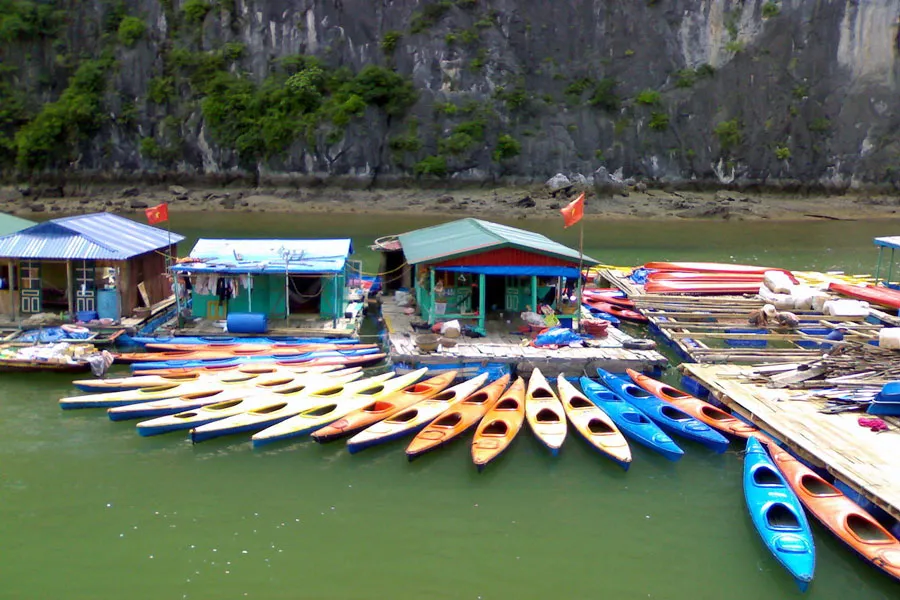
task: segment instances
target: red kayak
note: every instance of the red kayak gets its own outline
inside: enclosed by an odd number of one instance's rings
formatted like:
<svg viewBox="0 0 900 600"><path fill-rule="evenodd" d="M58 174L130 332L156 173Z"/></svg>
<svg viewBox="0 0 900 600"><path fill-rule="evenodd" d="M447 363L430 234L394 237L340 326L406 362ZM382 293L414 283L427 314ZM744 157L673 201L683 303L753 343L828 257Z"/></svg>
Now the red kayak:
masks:
<svg viewBox="0 0 900 600"><path fill-rule="evenodd" d="M767 271L782 271L786 273L790 273L790 271L781 268L765 267L750 265L719 263L697 262L650 262L643 265L644 268L661 271L707 272L724 273L756 273L763 274Z"/></svg>
<svg viewBox="0 0 900 600"><path fill-rule="evenodd" d="M649 321L646 317L637 311L622 307L606 302L589 299L584 302L593 308L625 320L643 323Z"/></svg>
<svg viewBox="0 0 900 600"><path fill-rule="evenodd" d="M842 295L887 307L896 308L900 308L900 291L880 286L862 286L843 283L833 282L829 284L829 289Z"/></svg>
<svg viewBox="0 0 900 600"><path fill-rule="evenodd" d="M724 273L700 272L659 271L648 274L647 281L687 281L710 282L751 282L762 283L764 279L764 275L755 273Z"/></svg>
<svg viewBox="0 0 900 600"><path fill-rule="evenodd" d="M596 301L609 303L623 308L634 309L634 302L625 297L611 295L614 293L612 292L600 293L596 290L583 290L583 302Z"/></svg>
<svg viewBox="0 0 900 600"><path fill-rule="evenodd" d="M644 286L644 291L648 293L675 294L755 294L759 292L761 281L734 281L730 282L702 281L680 281L676 280L668 281L648 281Z"/></svg>

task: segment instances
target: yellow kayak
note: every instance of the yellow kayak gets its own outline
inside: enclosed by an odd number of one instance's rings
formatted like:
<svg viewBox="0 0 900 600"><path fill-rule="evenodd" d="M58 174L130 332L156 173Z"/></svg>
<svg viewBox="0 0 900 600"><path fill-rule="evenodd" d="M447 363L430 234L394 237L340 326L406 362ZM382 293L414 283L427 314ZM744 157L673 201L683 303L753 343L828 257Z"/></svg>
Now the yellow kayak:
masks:
<svg viewBox="0 0 900 600"><path fill-rule="evenodd" d="M236 393L232 398L191 410L159 417L138 423L137 427L138 433L144 436L155 435L171 431L195 427L271 404L274 398L282 398L291 399L321 390L333 388L337 384L348 383L362 377L362 370L341 377L325 378L312 378L308 380L293 382L277 390L264 393L247 387L243 393Z"/></svg>
<svg viewBox="0 0 900 600"><path fill-rule="evenodd" d="M393 440L409 434L415 433L450 407L464 400L479 389L489 376L486 372L482 374L441 392L406 409L396 412L382 421L374 424L360 432L347 441L348 450L353 453L374 445Z"/></svg>
<svg viewBox="0 0 900 600"><path fill-rule="evenodd" d="M527 387L525 404L526 420L539 441L547 447L553 455L557 455L565 439L567 430L564 410L560 401L539 369L534 368Z"/></svg>
<svg viewBox="0 0 900 600"><path fill-rule="evenodd" d="M474 464L481 470L508 447L520 430L525 418L525 396L526 386L523 378L519 377L515 381L480 422L473 439L472 448L472 456Z"/></svg>
<svg viewBox="0 0 900 600"><path fill-rule="evenodd" d="M143 419L177 413L212 404L242 397L255 390L276 392L287 389L294 389L298 383L313 379L323 379L333 381L361 371L360 366L347 369L322 373L292 374L293 373L263 375L247 382L242 386L232 387L211 393L205 392L189 392L175 397L111 408L106 412L112 421L142 418Z"/></svg>
<svg viewBox="0 0 900 600"><path fill-rule="evenodd" d="M589 400L572 384L562 374L561 373L557 379L557 386L564 410L573 426L593 447L611 458L626 470L630 466L632 459L631 451L626 439L609 416L597 406Z"/></svg>
<svg viewBox="0 0 900 600"><path fill-rule="evenodd" d="M319 403L301 412L255 434L251 439L254 447L280 440L308 434L337 420L352 412L385 398L414 383L427 373L428 368L422 368L407 374L393 378L377 386L355 392L348 392L329 396L317 393L309 396L309 401Z"/></svg>
<svg viewBox="0 0 900 600"><path fill-rule="evenodd" d="M289 395L267 394L263 397L265 403L248 411L191 429L190 433L191 439L194 443L225 435L263 429L320 404L322 395L329 397L361 393L371 388L380 388L383 383L394 376L393 371L384 374L345 384L335 384L315 390L307 389L301 392Z"/></svg>

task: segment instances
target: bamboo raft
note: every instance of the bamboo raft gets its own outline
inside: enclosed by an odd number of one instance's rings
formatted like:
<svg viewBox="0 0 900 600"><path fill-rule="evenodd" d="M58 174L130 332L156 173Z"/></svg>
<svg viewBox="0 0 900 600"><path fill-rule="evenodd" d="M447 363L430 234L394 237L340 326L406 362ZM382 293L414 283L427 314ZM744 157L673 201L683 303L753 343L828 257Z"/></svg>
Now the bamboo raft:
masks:
<svg viewBox="0 0 900 600"><path fill-rule="evenodd" d="M889 424L889 431L876 433L856 423L860 413L822 414L823 401L810 399L808 393L801 389L771 388L754 376L753 367L733 365L705 365L684 363L679 367L686 376L699 381L715 399L729 407L734 413L757 425L812 465L825 470L858 494L900 521L900 420L893 418L883 419Z"/></svg>
<svg viewBox="0 0 900 600"><path fill-rule="evenodd" d="M505 333L493 332L482 338L458 337L453 347L441 348L439 352L431 353L421 351L416 344L416 334L411 325L412 317L403 313L403 309L397 306L392 297L384 297L382 301L382 316L385 323L387 344L393 362L407 364L413 367L443 365L453 365L461 363L506 363L520 372L529 372L537 366L547 377L554 377L561 373L574 375L586 372L595 375L595 369L599 367L616 372L623 372L629 368L643 372L653 372L665 367L668 363L667 358L656 350L630 350L622 347L623 342L634 338L613 327L609 327L607 337L595 340L595 346L582 348L562 347L556 349L531 347L521 344L526 337L520 333Z"/></svg>
<svg viewBox="0 0 900 600"><path fill-rule="evenodd" d="M805 362L819 357L832 341L823 336L809 335L800 331L751 326L747 320L750 313L761 309L765 301L753 297L734 295L701 296L695 295L650 294L630 280L625 272L615 269L601 269L600 276L611 284L623 290L649 320L652 330L665 338L687 360L700 363L753 364L775 362ZM832 317L818 311L792 311L800 318L804 329L846 329L845 339L862 343L877 338L882 325L866 322L866 317ZM728 332L732 329L766 329L766 333L748 333ZM755 347L727 347L730 342L736 346L742 343Z"/></svg>

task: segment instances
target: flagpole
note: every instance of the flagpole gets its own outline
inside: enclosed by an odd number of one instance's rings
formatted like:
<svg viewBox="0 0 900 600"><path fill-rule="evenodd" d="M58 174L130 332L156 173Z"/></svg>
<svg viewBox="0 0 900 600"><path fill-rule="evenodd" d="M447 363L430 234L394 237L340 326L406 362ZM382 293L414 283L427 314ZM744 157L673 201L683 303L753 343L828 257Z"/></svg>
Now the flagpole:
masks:
<svg viewBox="0 0 900 600"><path fill-rule="evenodd" d="M181 325L181 312L179 286L178 275L174 269L175 259L172 253L171 229L166 206L166 220L167 240L168 244L166 256L167 256L167 267L171 272L173 283L173 292L175 296L176 314L176 329L180 329Z"/></svg>
<svg viewBox="0 0 900 600"><path fill-rule="evenodd" d="M576 331L580 333L581 331L582 282L583 256L583 244L584 222L583 215L579 222L579 260L578 277L576 289L576 310L575 317L577 320L577 324Z"/></svg>

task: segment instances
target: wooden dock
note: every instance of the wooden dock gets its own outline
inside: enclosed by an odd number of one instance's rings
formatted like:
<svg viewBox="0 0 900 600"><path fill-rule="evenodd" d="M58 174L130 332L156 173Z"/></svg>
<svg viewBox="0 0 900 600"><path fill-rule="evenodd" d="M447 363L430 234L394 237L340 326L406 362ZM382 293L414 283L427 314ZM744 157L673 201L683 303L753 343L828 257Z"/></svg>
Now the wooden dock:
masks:
<svg viewBox="0 0 900 600"><path fill-rule="evenodd" d="M527 374L536 366L548 377L554 377L561 372L572 376L587 372L596 377L592 370L598 367L617 372L623 372L628 368L644 372L653 372L668 365L667 358L655 350L630 350L622 347L623 342L634 338L614 327L609 327L607 337L593 341L591 347L576 348L566 347L555 349L539 348L523 345L523 340L529 339L524 334L511 332L489 332L486 337L478 338L458 337L455 346L430 353L420 351L415 343L417 334L410 325L412 317L404 313L402 308L397 306L392 297L384 297L382 303L382 316L385 322L387 342L392 360L414 366L447 365L462 363L503 363L511 365L516 372Z"/></svg>
<svg viewBox="0 0 900 600"><path fill-rule="evenodd" d="M754 364L772 362L804 362L820 357L829 340L824 335L811 335L798 330L786 330L753 326L747 321L751 312L761 309L765 302L757 297L738 295L709 295L647 294L641 285L636 284L629 279L626 272L615 269L601 269L600 274L605 281L623 290L648 319L654 332L664 337L687 360L700 363ZM832 317L816 311L791 310L801 321L801 329L812 329L828 331L839 328L846 329L850 340L863 341L877 338L881 325L866 322L866 317ZM766 332L751 331L760 329Z"/></svg>
<svg viewBox="0 0 900 600"><path fill-rule="evenodd" d="M900 419L884 418L890 427L888 431L877 433L859 425L857 421L861 413L824 414L819 412L823 405L821 401L801 399L806 394L800 390L773 389L752 380L752 367L733 365L704 365L685 363L679 367L685 375L698 381L709 390L713 397L727 406L735 413L756 424L810 464L826 470L839 480L896 519L900 520Z"/></svg>

